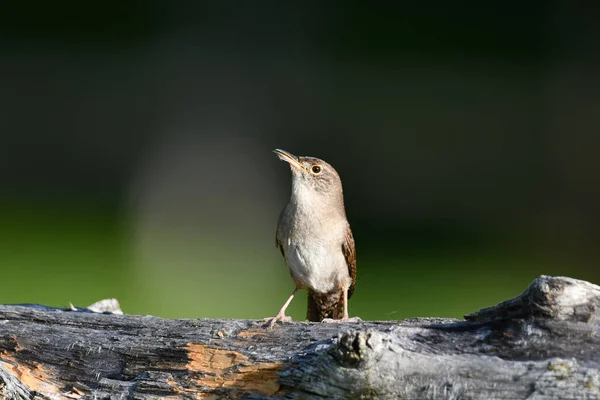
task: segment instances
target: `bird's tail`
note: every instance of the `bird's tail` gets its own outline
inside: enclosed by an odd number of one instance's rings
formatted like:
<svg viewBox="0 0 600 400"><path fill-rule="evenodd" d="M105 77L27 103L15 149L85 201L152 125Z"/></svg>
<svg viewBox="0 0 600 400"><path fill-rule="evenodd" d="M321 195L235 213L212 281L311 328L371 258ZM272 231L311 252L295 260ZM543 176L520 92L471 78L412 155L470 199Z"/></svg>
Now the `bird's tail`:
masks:
<svg viewBox="0 0 600 400"><path fill-rule="evenodd" d="M319 322L326 318L337 319L343 318L344 314L343 294L341 290L330 292L325 294L317 293L310 290L308 292L307 321Z"/></svg>

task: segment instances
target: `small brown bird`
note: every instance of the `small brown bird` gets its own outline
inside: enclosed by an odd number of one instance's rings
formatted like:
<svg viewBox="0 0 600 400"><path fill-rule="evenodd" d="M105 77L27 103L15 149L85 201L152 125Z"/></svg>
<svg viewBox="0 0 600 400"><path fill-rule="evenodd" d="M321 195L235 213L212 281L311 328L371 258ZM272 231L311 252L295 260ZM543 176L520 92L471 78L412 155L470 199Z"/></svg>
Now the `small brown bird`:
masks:
<svg viewBox="0 0 600 400"><path fill-rule="evenodd" d="M298 157L278 148L274 151L280 159L289 163L292 173L292 191L290 201L280 215L277 228L276 243L285 259L296 286L293 292L276 316L268 320L270 327L277 321L292 320L285 315L285 311L299 289L308 289L308 301L307 320L312 321L355 321L360 319L348 317L348 301L354 290L356 279L356 261L354 240L345 212L341 180L335 169L325 161L312 157Z"/></svg>

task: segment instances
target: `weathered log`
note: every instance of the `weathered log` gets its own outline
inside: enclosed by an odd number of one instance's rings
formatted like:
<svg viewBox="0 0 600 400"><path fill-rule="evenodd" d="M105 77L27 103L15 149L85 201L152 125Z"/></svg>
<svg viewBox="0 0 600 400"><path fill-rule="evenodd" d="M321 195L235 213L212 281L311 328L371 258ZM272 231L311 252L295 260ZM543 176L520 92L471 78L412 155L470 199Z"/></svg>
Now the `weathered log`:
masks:
<svg viewBox="0 0 600 400"><path fill-rule="evenodd" d="M0 305L0 395L9 399L52 398L200 398L204 399L235 398L261 399L272 398L318 398L487 399L600 399L600 286L571 278L540 276L521 296L467 316L465 320L422 318L399 321L349 323L281 323L271 330L263 328L254 320L169 320L148 316L99 313L104 308L92 307L95 311L74 308L60 309L31 305Z"/></svg>

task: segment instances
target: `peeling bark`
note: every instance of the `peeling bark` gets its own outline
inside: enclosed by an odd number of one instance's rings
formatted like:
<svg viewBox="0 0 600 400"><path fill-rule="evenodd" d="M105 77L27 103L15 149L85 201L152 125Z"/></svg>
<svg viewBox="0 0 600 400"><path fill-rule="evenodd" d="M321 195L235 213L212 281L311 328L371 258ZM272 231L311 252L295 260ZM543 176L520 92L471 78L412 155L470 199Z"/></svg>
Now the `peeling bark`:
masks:
<svg viewBox="0 0 600 400"><path fill-rule="evenodd" d="M34 305L0 305L0 396L11 399L72 398L199 398L204 399L237 398L261 399L286 398L317 399L321 398L486 399L600 399L600 286L571 278L540 276L521 296L466 316L466 320L423 318L395 321L326 324L297 322L278 325L272 330L262 328L255 320L167 320L149 316L119 315L114 302L96 304L87 309L76 308L58 309Z"/></svg>

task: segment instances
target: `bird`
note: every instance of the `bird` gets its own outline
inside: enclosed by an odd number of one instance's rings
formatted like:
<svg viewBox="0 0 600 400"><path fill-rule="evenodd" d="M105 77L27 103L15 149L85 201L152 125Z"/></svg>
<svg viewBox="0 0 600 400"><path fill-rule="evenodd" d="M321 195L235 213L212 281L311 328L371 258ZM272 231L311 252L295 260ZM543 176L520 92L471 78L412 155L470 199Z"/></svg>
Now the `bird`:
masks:
<svg viewBox="0 0 600 400"><path fill-rule="evenodd" d="M280 250L286 262L295 285L294 290L275 317L266 319L268 326L273 327L277 321L292 321L285 312L298 290L308 290L307 320L317 322L351 322L360 321L359 317L349 318L348 301L353 294L356 282L356 259L355 242L345 211L341 178L336 170L328 163L318 158L306 156L296 156L284 150L278 149L272 151L282 160L289 164L292 174L292 189L289 202L282 211L278 220L276 235L276 245Z"/></svg>

